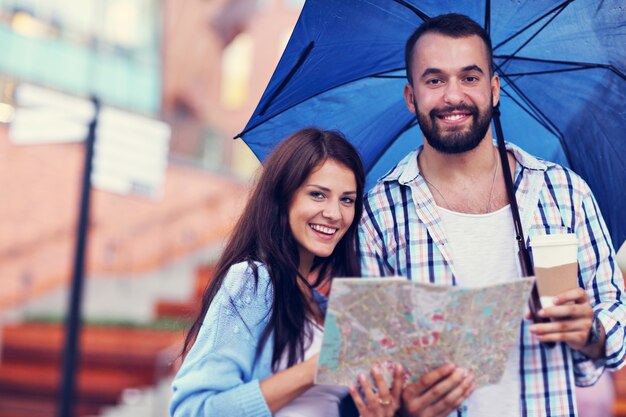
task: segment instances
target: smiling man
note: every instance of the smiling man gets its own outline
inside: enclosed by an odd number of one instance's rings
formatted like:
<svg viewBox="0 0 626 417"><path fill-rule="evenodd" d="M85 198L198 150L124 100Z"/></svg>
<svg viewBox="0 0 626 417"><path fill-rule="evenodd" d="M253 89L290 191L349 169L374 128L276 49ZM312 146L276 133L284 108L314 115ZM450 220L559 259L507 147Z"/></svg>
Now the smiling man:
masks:
<svg viewBox="0 0 626 417"><path fill-rule="evenodd" d="M469 62L475 60L476 52L483 50L483 59L486 55L484 44L478 36L469 37L466 42L461 43L452 38L436 34L428 33L419 40L418 55L415 59L418 79L405 86L405 98L410 110L417 115L419 124L429 144L437 151L449 154L456 154L472 150L483 140L490 126L494 96L499 95L499 79L493 76L493 85L489 86L492 79L489 75L490 68L481 68L477 63L458 68L449 66L460 59ZM436 67L424 67L430 63Z"/></svg>
<svg viewBox="0 0 626 417"><path fill-rule="evenodd" d="M575 234L578 240L579 287L554 297L554 306L541 309L540 315L553 321L537 324L520 316L519 338L510 352L502 381L474 391L472 369L461 369L450 363L428 373L404 389L402 414L406 416L524 416L577 417L574 385L592 385L605 369L614 370L622 366L625 352L623 324L626 320L626 311L621 299L624 289L623 279L614 261L615 254L606 227L593 196L585 182L573 172L550 162L539 160L511 144L507 144L509 171L504 173L490 128L492 112L500 97L500 80L493 70L491 43L485 31L474 21L463 15L449 14L431 19L422 24L407 41L405 54L408 82L403 92L408 109L415 114L424 138L424 145L408 155L377 183L366 198L360 236L363 274L371 276L401 275L416 281L447 285L478 286L521 277L514 227L504 179L505 174L512 177L525 235L530 239L538 235L566 233ZM544 342L556 342L555 348Z"/></svg>

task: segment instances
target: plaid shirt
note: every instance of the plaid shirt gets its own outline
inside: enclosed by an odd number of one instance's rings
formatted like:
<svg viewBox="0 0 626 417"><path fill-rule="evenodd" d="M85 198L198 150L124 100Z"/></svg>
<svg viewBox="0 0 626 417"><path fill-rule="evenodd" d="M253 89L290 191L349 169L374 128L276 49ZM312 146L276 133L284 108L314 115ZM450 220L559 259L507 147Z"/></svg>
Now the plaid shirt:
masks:
<svg viewBox="0 0 626 417"><path fill-rule="evenodd" d="M520 416L572 417L577 415L573 385L586 386L594 383L605 368L615 370L622 366L625 353L624 345L625 333L622 323L626 323L626 309L622 303L623 278L614 261L615 254L606 227L591 191L583 180L571 171L552 163L537 159L512 144L507 144L517 160L515 179L516 195L525 237L529 239L538 234L576 233L578 240L579 285L587 291L596 314L606 330L606 358L593 361L561 342L552 348L542 345L529 331L530 321L522 320L520 330L520 375L521 381ZM456 286L454 263L434 199L421 175L416 160L421 148L407 156L379 182L367 195L359 233L363 276L401 275L415 281ZM456 416L467 416L467 407L463 406L457 411Z"/></svg>

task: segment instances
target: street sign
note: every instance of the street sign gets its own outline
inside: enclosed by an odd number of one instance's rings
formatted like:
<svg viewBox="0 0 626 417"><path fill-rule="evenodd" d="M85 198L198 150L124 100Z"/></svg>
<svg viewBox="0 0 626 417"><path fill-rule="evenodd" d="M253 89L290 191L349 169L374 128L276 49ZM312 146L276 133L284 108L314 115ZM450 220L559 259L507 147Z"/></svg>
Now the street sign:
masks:
<svg viewBox="0 0 626 417"><path fill-rule="evenodd" d="M154 198L161 197L166 168L171 131L169 125L159 120L120 110L112 107L102 106L100 111L96 136L91 184L98 189L123 194L131 194ZM23 145L81 142L85 140L88 130L88 125L94 116L94 106L90 100L71 96L44 88L21 83L16 90L16 102L17 106L14 119L10 127L9 137L13 143Z"/></svg>

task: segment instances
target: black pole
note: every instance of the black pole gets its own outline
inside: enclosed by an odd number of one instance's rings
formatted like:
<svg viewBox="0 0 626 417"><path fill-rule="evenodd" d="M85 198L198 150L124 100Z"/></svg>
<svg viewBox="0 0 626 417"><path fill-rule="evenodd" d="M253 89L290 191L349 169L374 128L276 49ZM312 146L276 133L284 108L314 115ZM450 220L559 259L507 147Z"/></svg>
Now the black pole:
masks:
<svg viewBox="0 0 626 417"><path fill-rule="evenodd" d="M70 303L66 319L66 336L63 357L63 369L61 390L59 400L58 417L73 417L73 401L75 393L76 367L79 357L78 343L80 330L81 303L85 264L85 254L87 245L91 183L90 182L96 133L100 107L100 103L97 97L91 97L94 108L94 116L90 123L86 140L85 158L81 192L81 197L78 223L75 255L70 297Z"/></svg>
<svg viewBox="0 0 626 417"><path fill-rule="evenodd" d="M511 209L518 246L518 255L523 276L527 277L534 275L534 270L531 258L528 249L527 249L519 212L514 190L513 181L510 174L510 166L508 160L504 137L500 119L499 104L493 107L493 120L496 133L498 150L502 165L506 189ZM531 295L529 299L529 307L534 323L546 323L551 321L545 318L540 317L537 313L541 308L541 304L537 286L535 282L531 291ZM552 348L555 344L553 342L546 342L545 345Z"/></svg>

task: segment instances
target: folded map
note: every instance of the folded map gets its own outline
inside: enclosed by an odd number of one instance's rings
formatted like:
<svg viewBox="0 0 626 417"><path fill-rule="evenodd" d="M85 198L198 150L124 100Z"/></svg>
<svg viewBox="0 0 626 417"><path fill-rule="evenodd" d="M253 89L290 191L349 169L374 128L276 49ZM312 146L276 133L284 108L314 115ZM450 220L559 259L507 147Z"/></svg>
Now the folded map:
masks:
<svg viewBox="0 0 626 417"><path fill-rule="evenodd" d="M316 384L354 385L360 372L368 375L375 362L382 365L388 382L393 363L401 363L409 373L409 379L415 380L428 371L450 362L474 372L476 388L500 381L511 348L515 345L534 279L530 278L520 279L487 286L469 288L416 283L400 277L381 278L337 278L333 280L327 315L325 321L323 341L318 364Z"/></svg>

